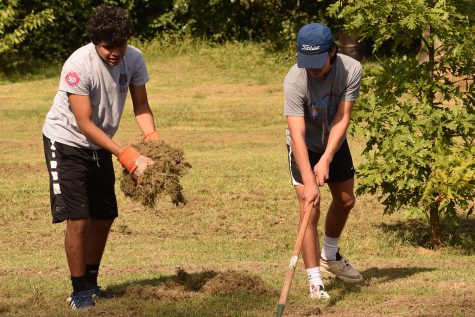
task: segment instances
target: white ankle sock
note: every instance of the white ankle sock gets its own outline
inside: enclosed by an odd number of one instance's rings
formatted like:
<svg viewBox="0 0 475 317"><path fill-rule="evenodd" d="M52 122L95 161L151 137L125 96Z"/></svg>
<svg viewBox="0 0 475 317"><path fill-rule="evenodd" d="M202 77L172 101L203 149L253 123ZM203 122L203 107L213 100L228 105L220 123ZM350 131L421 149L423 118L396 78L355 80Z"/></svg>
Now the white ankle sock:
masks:
<svg viewBox="0 0 475 317"><path fill-rule="evenodd" d="M310 268L306 269L306 270L308 281L310 291L312 291L312 285L315 287L319 286L317 285L322 285L323 287L323 283L321 278L320 267L312 267L314 268Z"/></svg>
<svg viewBox="0 0 475 317"><path fill-rule="evenodd" d="M328 237L325 233L323 240L323 247L321 253L321 257L326 260L336 260L336 254L338 251L338 244L339 238L334 238Z"/></svg>

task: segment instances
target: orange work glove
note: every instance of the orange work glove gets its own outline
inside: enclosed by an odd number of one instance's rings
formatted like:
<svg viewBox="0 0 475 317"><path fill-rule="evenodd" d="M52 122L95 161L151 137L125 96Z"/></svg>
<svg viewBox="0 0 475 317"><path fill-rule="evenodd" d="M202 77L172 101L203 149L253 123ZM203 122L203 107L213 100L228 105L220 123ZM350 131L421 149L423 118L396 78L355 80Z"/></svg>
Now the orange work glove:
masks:
<svg viewBox="0 0 475 317"><path fill-rule="evenodd" d="M136 162L140 155L140 153L135 149L131 146L127 146L120 154L119 153L118 160L124 167L129 173L133 173L137 168L138 167L137 162Z"/></svg>
<svg viewBox="0 0 475 317"><path fill-rule="evenodd" d="M159 141L160 139L160 135L158 131L154 131L150 133L149 133L144 136L144 141Z"/></svg>

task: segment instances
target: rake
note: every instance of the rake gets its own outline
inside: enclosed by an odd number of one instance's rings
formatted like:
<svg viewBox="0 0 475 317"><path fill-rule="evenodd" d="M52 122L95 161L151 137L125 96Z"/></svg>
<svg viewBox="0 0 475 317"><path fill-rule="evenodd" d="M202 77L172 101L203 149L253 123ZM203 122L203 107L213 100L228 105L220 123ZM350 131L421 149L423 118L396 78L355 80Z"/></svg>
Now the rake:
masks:
<svg viewBox="0 0 475 317"><path fill-rule="evenodd" d="M290 262L286 275L282 291L280 296L279 303L277 308L276 317L282 317L288 295L289 294L293 277L297 264L304 236L305 236L306 230L311 212L314 204L310 203L305 211L304 217L300 226L297 239Z"/></svg>

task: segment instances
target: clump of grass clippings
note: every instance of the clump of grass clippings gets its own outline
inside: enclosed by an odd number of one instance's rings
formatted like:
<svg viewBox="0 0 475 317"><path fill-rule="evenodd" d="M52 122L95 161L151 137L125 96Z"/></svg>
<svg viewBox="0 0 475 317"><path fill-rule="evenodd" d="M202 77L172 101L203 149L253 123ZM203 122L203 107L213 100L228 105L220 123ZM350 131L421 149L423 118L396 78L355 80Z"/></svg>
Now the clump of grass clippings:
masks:
<svg viewBox="0 0 475 317"><path fill-rule="evenodd" d="M162 141L152 141L150 142L141 142L133 145L141 154L152 159L155 162L147 168L139 180L134 180L128 172L124 169L120 185L120 187L126 196L148 207L154 207L157 199L163 195L168 195L176 206L186 204L186 200L182 192L182 187L180 183L180 179L191 166L184 158L183 150L173 147Z"/></svg>
<svg viewBox="0 0 475 317"><path fill-rule="evenodd" d="M257 295L262 294L270 294L277 295L276 291L265 284L261 277L250 275L244 272L234 271L227 271L225 272L221 272L206 282L201 289L201 291L213 294L226 295L234 294L238 293L253 294Z"/></svg>

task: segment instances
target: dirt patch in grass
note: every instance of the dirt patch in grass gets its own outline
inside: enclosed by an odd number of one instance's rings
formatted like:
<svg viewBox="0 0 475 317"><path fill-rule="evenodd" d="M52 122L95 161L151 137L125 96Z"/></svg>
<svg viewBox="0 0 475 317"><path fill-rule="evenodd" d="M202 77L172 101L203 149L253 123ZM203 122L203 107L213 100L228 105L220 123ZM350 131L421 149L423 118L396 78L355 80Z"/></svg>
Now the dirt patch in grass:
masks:
<svg viewBox="0 0 475 317"><path fill-rule="evenodd" d="M236 293L242 293L259 295L262 294L276 294L275 290L266 285L260 277L250 275L242 272L234 271L220 272L213 278L207 281L201 289L202 292L221 295L228 295Z"/></svg>
<svg viewBox="0 0 475 317"><path fill-rule="evenodd" d="M135 297L139 298L143 300L149 300L154 299L159 300L178 301L183 300L190 297L192 293L185 292L181 289L170 289L166 288L147 285L148 286L138 285L131 285L126 288L126 296Z"/></svg>
<svg viewBox="0 0 475 317"><path fill-rule="evenodd" d="M182 187L180 183L180 179L191 166L184 158L183 150L169 145L163 141L153 142L141 142L133 145L140 153L152 159L154 163L146 169L139 181L134 180L128 172L124 169L120 187L126 196L148 207L154 207L157 199L164 195L168 195L176 206L186 204L186 200L182 192Z"/></svg>
<svg viewBox="0 0 475 317"><path fill-rule="evenodd" d="M136 284L126 286L123 292L112 287L112 292L116 294L122 293L124 296L137 297L143 299L159 299L172 301L185 299L198 294L224 295L241 294L263 295L268 294L273 296L277 296L277 291L267 285L260 277L237 271L228 271L222 272L208 271L204 271L193 273L189 273L179 267L176 274L156 280L142 281Z"/></svg>

